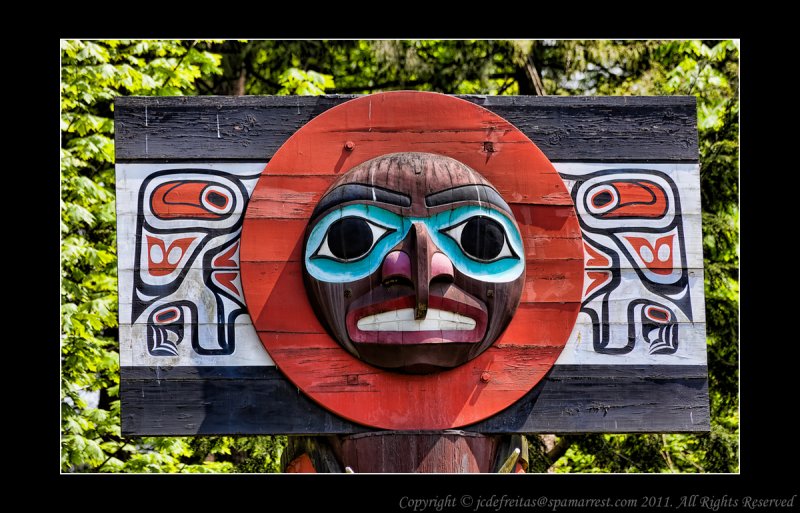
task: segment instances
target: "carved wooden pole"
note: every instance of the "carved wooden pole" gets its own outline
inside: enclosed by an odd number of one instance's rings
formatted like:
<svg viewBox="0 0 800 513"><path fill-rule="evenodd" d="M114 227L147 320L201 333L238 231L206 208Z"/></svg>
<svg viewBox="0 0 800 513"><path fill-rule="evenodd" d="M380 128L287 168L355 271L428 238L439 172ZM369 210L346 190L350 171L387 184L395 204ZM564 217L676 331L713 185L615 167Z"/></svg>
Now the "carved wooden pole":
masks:
<svg viewBox="0 0 800 513"><path fill-rule="evenodd" d="M284 471L290 473L338 473L351 471L357 473L524 473L528 467L527 441L520 435L487 435L457 430L447 430L442 432L416 433L385 431L343 436L315 437L290 437L289 445L281 458Z"/></svg>

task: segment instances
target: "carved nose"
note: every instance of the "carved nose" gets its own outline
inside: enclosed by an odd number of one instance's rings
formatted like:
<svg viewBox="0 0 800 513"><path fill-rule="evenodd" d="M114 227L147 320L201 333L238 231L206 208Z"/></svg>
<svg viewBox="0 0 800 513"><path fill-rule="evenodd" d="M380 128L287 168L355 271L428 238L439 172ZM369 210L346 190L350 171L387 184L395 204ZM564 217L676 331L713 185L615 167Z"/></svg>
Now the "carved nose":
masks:
<svg viewBox="0 0 800 513"><path fill-rule="evenodd" d="M383 280L395 277L401 277L410 281L413 285L415 297L415 319L424 319L427 313L429 300L429 289L431 280L438 278L453 279L454 272L452 263L448 257L439 251L429 236L425 224L414 222L409 233L400 249L391 252L385 257L382 267L382 276Z"/></svg>
<svg viewBox="0 0 800 513"><path fill-rule="evenodd" d="M411 282L412 278L411 263L409 256L406 252L400 250L396 250L389 253L385 258L382 265L382 278L384 282L389 279L398 277L407 279Z"/></svg>

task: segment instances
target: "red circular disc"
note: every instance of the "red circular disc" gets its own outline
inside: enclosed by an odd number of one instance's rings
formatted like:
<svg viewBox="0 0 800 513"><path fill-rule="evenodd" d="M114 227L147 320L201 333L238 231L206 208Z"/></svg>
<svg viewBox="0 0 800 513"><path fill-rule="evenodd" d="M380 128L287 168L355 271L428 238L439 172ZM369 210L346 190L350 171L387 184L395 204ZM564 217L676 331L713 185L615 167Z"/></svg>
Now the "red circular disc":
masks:
<svg viewBox="0 0 800 513"><path fill-rule="evenodd" d="M500 116L470 102L442 94L401 91L363 96L327 110L303 126L277 151L260 177L246 210L241 241L241 276L248 310L261 341L280 370L310 398L328 410L357 423L385 429L406 430L448 429L471 424L496 414L525 395L552 367L567 341L580 309L583 280L583 248L580 228L568 190L548 159L522 132ZM312 210L329 185L341 174L361 163L384 154L409 151L435 153L455 158L485 176L511 206L523 237L527 274L520 304L508 328L491 347L469 362L450 370L426 375L410 375L380 369L356 359L328 335L313 311L304 288L302 257L304 233Z"/></svg>

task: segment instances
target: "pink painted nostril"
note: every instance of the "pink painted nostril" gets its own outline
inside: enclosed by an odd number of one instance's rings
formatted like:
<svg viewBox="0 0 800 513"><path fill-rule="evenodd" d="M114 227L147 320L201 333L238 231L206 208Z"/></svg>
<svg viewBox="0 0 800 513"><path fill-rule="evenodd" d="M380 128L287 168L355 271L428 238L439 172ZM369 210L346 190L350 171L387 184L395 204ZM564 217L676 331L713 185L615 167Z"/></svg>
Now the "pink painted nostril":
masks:
<svg viewBox="0 0 800 513"><path fill-rule="evenodd" d="M430 275L431 279L441 276L447 276L452 278L454 275L453 265L450 259L442 253L438 252L432 256L431 263L431 270Z"/></svg>
<svg viewBox="0 0 800 513"><path fill-rule="evenodd" d="M382 276L384 280L391 277L403 277L411 280L411 262L409 257L405 252L399 251L391 251L385 258L382 267Z"/></svg>

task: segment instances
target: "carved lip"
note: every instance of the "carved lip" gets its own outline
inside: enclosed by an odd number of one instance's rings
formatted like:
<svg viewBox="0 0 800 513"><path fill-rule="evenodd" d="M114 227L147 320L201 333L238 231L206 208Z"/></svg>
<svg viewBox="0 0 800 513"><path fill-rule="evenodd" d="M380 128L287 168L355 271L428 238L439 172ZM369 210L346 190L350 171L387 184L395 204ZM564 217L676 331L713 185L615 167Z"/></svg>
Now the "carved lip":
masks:
<svg viewBox="0 0 800 513"><path fill-rule="evenodd" d="M371 304L348 311L346 318L347 331L352 341L356 343L385 344L410 344L477 343L483 339L486 329L488 316L484 306L473 300L469 303L459 300L436 295L430 295L428 309L431 318L413 321L414 296L405 296ZM389 320L393 312L397 321ZM411 328L403 331L403 327ZM377 323L383 324L378 328Z"/></svg>

